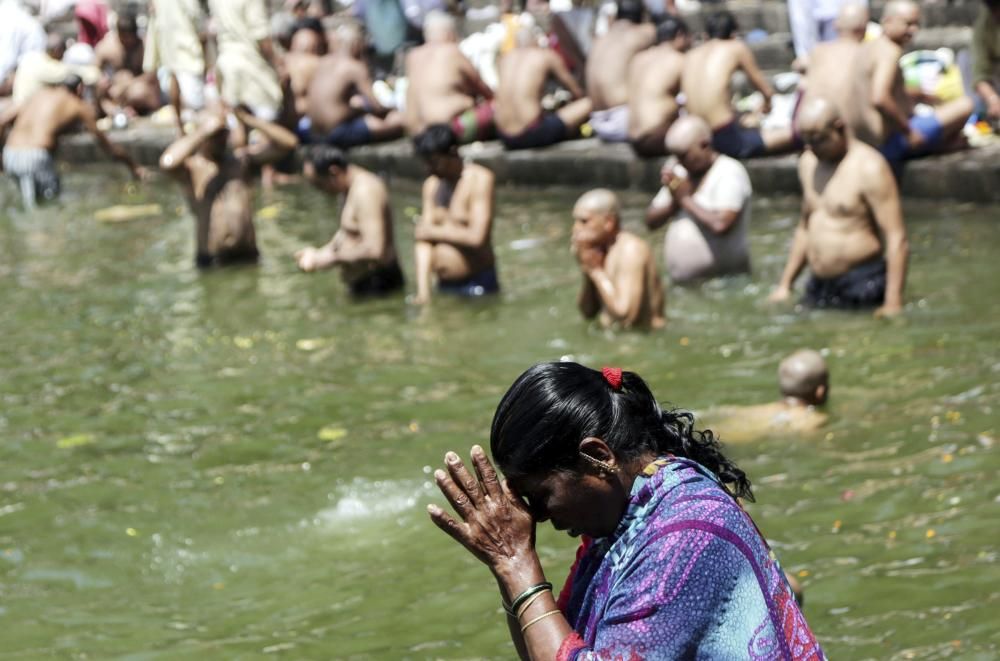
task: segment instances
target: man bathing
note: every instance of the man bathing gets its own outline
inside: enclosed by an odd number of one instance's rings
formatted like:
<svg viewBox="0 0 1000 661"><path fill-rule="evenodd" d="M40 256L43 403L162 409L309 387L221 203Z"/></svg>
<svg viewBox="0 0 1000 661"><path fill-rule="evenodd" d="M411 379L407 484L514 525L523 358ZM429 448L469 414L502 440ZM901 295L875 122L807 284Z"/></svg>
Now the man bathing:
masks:
<svg viewBox="0 0 1000 661"><path fill-rule="evenodd" d="M735 19L727 10L712 15L705 21L709 40L688 52L685 57L681 88L686 98L687 111L704 119L713 130L712 145L717 151L734 158L742 159L786 150L792 147L793 138L791 129L762 130L742 127L737 113L731 105L730 80L737 70L744 71L753 86L765 97L764 113L769 111L773 89L760 70L751 50L742 40L732 37L738 28Z"/></svg>
<svg viewBox="0 0 1000 661"><path fill-rule="evenodd" d="M591 319L599 314L602 325L618 324L625 328L635 327L662 328L667 323L664 315L665 295L655 259L647 243L639 237L620 228L620 206L617 196L608 189L594 189L581 196L574 206L571 245L583 276L583 283L578 298L578 306L584 318Z"/></svg>
<svg viewBox="0 0 1000 661"><path fill-rule="evenodd" d="M173 176L180 182L196 220L196 264L200 267L255 260L258 256L253 221L253 204L252 185L258 168L281 159L298 144L294 134L280 126L256 117L243 106L234 110L231 116L220 113L210 114L196 131L177 140L165 150L160 160L160 168ZM248 134L251 129L259 133L260 141L248 146Z"/></svg>
<svg viewBox="0 0 1000 661"><path fill-rule="evenodd" d="M491 235L494 211L495 176L491 171L480 165L464 162L458 154L456 137L448 125L434 125L414 139L416 152L428 163L431 174L423 184L421 217L415 229L415 266L417 291L415 302L422 304L430 301L432 274L437 276L439 291L460 296L476 297L499 292Z"/></svg>
<svg viewBox="0 0 1000 661"><path fill-rule="evenodd" d="M51 201L60 194L60 181L53 156L61 135L79 125L93 135L99 147L113 158L126 165L137 180L143 178L144 172L124 150L110 142L104 133L98 128L93 107L81 99L82 81L75 75L69 75L61 86L45 87L37 91L20 105L12 104L0 116L0 142L3 146L3 166L7 174L18 180L25 209L34 209L39 200Z"/></svg>
<svg viewBox="0 0 1000 661"><path fill-rule="evenodd" d="M585 72L587 92L593 104L590 123L597 136L606 142L624 142L628 140L629 115L629 98L628 75L630 62L635 55L653 44L656 36L654 25L642 22L644 5L638 0L619 0L617 4L617 15L607 32L595 41L587 59Z"/></svg>
<svg viewBox="0 0 1000 661"><path fill-rule="evenodd" d="M663 187L651 203L646 215L646 226L655 230L675 216L668 229L664 241L664 260L673 282L690 282L715 276L750 272L750 259L747 235L751 212L752 187L747 171L739 161L716 152L711 146L711 131L705 121L695 116L685 116L676 121L667 134L666 143L670 152L676 156L678 163L665 163L662 174Z"/></svg>
<svg viewBox="0 0 1000 661"><path fill-rule="evenodd" d="M344 197L339 229L330 242L319 248L308 247L296 253L295 258L299 267L306 272L340 266L342 277L353 295L357 297L385 294L401 289L404 283L403 275L398 263L394 242L392 220L387 188L378 176L354 164L349 164L343 152L335 147L319 145L312 148L304 168L305 175L316 188L331 195Z"/></svg>
<svg viewBox="0 0 1000 661"><path fill-rule="evenodd" d="M770 296L771 301L788 300L796 277L807 263L812 273L803 302L814 307L856 308L878 306L876 316L900 314L908 259L908 245L897 185L887 163L874 149L849 135L834 104L817 97L803 107L799 116L800 132L808 147L799 160L799 177L803 191L802 216L795 233L788 261L777 288Z"/></svg>
<svg viewBox="0 0 1000 661"><path fill-rule="evenodd" d="M414 136L433 125L450 125L460 144L491 138L493 131L493 92L480 77L473 64L459 49L457 31L453 17L439 11L432 11L425 17L424 29L425 44L409 51L406 57L408 83L404 121L407 132Z"/></svg>
<svg viewBox="0 0 1000 661"><path fill-rule="evenodd" d="M680 90L684 59L684 52L690 47L690 35L686 25L680 18L668 17L657 26L656 36L658 44L635 55L630 63L628 74L629 142L637 155L643 157L665 156L665 135L678 115L679 107L676 97Z"/></svg>
<svg viewBox="0 0 1000 661"><path fill-rule="evenodd" d="M495 117L497 132L505 147L510 150L542 147L557 143L578 134L580 126L589 118L591 104L559 55L553 50L539 46L533 30L522 27L517 36L517 47L502 57L499 64L499 84L495 104ZM542 106L546 82L554 79L572 94L573 101L554 112L546 111Z"/></svg>

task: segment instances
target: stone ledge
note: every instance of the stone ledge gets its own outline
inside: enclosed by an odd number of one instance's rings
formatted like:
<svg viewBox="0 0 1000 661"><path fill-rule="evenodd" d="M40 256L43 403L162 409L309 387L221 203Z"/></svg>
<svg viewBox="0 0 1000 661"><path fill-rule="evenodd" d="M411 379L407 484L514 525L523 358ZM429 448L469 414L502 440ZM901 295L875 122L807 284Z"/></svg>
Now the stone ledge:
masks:
<svg viewBox="0 0 1000 661"><path fill-rule="evenodd" d="M660 159L644 160L636 158L628 146L603 144L597 138L566 142L546 149L506 152L497 141L464 146L462 155L493 169L500 184L531 187L548 186L594 187L598 186L654 192L659 186ZM908 163L901 190L908 197L953 200L978 203L1000 203L1000 147L1000 143L983 148L915 160ZM422 179L426 174L425 165L414 155L409 140L398 141L355 149L351 153L351 160L371 170L406 179ZM799 193L795 155L751 159L745 162L756 192L763 195ZM155 167L162 152L174 137L174 130L148 126L111 133L111 140L126 149L141 164ZM59 153L62 159L77 165L109 160L89 135L76 135L63 138Z"/></svg>

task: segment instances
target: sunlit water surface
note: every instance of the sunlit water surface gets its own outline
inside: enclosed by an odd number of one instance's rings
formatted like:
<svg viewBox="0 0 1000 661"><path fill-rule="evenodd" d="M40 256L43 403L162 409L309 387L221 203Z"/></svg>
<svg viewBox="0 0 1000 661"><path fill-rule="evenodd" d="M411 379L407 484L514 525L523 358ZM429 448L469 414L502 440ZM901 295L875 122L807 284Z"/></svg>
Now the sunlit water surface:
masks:
<svg viewBox="0 0 1000 661"><path fill-rule="evenodd" d="M771 438L731 449L755 482L759 502L750 509L782 559L805 585L807 617L832 659L996 658L1000 644L1000 462L997 445L1000 380L1000 209L920 202L906 207L913 252L905 318L880 323L863 314L820 313L768 307L762 300L779 275L794 222L795 200L756 202L752 227L755 275L668 292L669 329L657 334L606 332L580 319L574 305L579 276L567 247L573 191L502 191L495 235L504 295L489 302L437 300L430 310L417 310L400 296L362 304L350 302L336 274L298 274L290 255L300 244L324 242L335 229L335 206L311 190L293 186L260 199L260 265L202 274L192 268L192 221L175 189L162 181L138 193L123 193L123 171L104 169L68 175L63 202L30 216L16 209L8 187L0 231L0 655L12 658L193 658L504 659L513 655L489 572L429 523L424 505L439 499L429 475L447 449L486 443L492 411L507 386L530 363L567 356L591 365L616 364L640 372L662 399L700 411L721 404L762 403L776 398L775 368L782 355L805 345L827 352L833 375L829 426L811 438ZM405 272L412 274L410 226L418 188L394 182L393 206ZM546 528L539 535L540 552L553 582L562 582L575 542ZM163 217L118 224L97 223L93 211L119 202L162 204ZM638 228L645 196L627 194L627 224Z"/></svg>

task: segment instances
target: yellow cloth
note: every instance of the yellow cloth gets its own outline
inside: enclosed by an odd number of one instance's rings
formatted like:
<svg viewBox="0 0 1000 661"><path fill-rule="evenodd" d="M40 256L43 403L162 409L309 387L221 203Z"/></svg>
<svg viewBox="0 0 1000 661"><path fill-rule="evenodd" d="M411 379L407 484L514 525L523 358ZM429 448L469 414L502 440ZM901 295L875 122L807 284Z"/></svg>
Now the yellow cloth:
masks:
<svg viewBox="0 0 1000 661"><path fill-rule="evenodd" d="M258 42L269 37L269 23L267 10L264 0L209 0L210 11L216 22L219 53L216 65L222 80L221 95L229 105L247 104L256 114L265 110L276 113L282 102L282 93L276 72L260 53Z"/></svg>
<svg viewBox="0 0 1000 661"><path fill-rule="evenodd" d="M143 66L146 72L155 72L162 67L174 73L185 73L203 76L205 71L204 55L199 35L198 26L202 13L197 0L152 0L155 13L151 16L147 31L147 40Z"/></svg>

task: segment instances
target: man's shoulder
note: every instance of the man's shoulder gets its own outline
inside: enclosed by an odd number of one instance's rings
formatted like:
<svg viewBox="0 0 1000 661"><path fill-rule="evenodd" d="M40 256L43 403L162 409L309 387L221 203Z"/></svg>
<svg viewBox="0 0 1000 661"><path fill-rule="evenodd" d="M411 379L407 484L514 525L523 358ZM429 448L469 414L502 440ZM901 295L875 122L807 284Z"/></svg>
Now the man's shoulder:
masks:
<svg viewBox="0 0 1000 661"><path fill-rule="evenodd" d="M641 237L627 230L622 230L618 235L617 239L609 252L617 252L635 259L645 259L652 255L648 242Z"/></svg>

